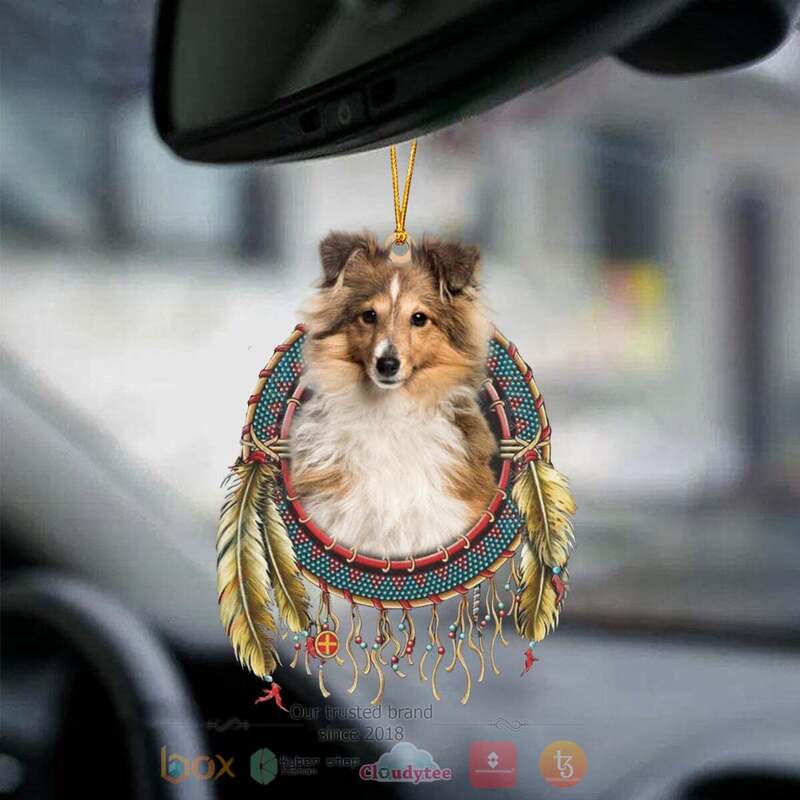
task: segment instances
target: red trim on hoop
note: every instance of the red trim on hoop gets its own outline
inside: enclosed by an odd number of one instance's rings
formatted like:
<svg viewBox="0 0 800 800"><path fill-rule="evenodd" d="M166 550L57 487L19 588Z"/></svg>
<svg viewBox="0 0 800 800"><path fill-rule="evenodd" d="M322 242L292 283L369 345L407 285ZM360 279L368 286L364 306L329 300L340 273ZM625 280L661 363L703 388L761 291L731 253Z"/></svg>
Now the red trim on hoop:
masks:
<svg viewBox="0 0 800 800"><path fill-rule="evenodd" d="M385 610L383 604L381 600L377 598L372 598L372 602L374 607L381 611Z"/></svg>
<svg viewBox="0 0 800 800"><path fill-rule="evenodd" d="M493 408L497 415L501 427L501 431L503 438L511 438L511 433L510 428L505 410L505 404L501 399L497 391L492 383L486 383L484 386Z"/></svg>
<svg viewBox="0 0 800 800"><path fill-rule="evenodd" d="M279 352L284 353L288 351L291 346L290 344L283 343L278 345L274 348L274 352Z"/></svg>
<svg viewBox="0 0 800 800"><path fill-rule="evenodd" d="M259 378L267 378L272 375L273 371L273 369L265 368L259 372Z"/></svg>
<svg viewBox="0 0 800 800"><path fill-rule="evenodd" d="M303 394L303 388L298 386L295 390L290 399L297 402L288 402L281 429L280 435L282 439L288 438L288 434L297 406L299 403Z"/></svg>
<svg viewBox="0 0 800 800"><path fill-rule="evenodd" d="M261 396L260 392L259 394L254 394L249 397L247 403L248 406L256 404L260 401L261 397Z"/></svg>
<svg viewBox="0 0 800 800"><path fill-rule="evenodd" d="M534 404L535 408L538 412L541 409L544 404L544 399L542 395L541 394L535 399Z"/></svg>
<svg viewBox="0 0 800 800"><path fill-rule="evenodd" d="M412 604L408 601L403 599L399 599L398 602L403 609L407 611L412 610L413 608Z"/></svg>

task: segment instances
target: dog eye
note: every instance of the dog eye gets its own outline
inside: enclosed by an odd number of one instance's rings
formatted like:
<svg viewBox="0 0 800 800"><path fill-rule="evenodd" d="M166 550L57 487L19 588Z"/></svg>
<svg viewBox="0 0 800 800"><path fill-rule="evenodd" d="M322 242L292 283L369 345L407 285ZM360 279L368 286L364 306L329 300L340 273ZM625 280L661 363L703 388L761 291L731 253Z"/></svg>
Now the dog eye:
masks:
<svg viewBox="0 0 800 800"><path fill-rule="evenodd" d="M375 324L377 320L377 314L373 309L368 309L361 313L361 318L365 323L370 324Z"/></svg>
<svg viewBox="0 0 800 800"><path fill-rule="evenodd" d="M423 312L417 312L412 315L411 319L411 323L415 326L421 327L425 325L428 319L428 318Z"/></svg>

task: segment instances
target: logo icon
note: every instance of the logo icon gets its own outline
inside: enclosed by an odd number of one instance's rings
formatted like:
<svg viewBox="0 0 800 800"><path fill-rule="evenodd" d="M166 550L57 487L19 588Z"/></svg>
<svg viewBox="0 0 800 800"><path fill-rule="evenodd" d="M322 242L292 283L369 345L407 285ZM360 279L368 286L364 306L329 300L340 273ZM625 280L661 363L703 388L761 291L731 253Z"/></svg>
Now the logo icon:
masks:
<svg viewBox="0 0 800 800"><path fill-rule="evenodd" d="M515 744L509 741L476 741L471 744L469 754L469 764L470 782L473 788L510 788L516 786L517 780L517 750Z"/></svg>
<svg viewBox="0 0 800 800"><path fill-rule="evenodd" d="M452 770L448 768L441 768L433 759L429 752L418 748L410 742L398 742L389 752L381 755L377 762L362 765L359 770L359 777L365 781L388 782L406 782L415 784L447 780L452 780Z"/></svg>
<svg viewBox="0 0 800 800"><path fill-rule="evenodd" d="M539 764L542 776L550 785L560 788L572 786L580 782L585 776L588 766L587 758L581 747L572 741L564 740L557 740L550 743L541 753Z"/></svg>
<svg viewBox="0 0 800 800"><path fill-rule="evenodd" d="M330 630L323 630L314 638L314 645L316 653L322 658L331 658L335 657L339 649L339 641L336 633Z"/></svg>
<svg viewBox="0 0 800 800"><path fill-rule="evenodd" d="M200 755L191 760L183 755L175 753L167 754L167 746L162 746L160 751L161 757L161 778L174 785L191 778L202 780L217 780L224 775L235 777L232 769L233 757L226 759L218 754L213 758L207 755Z"/></svg>
<svg viewBox="0 0 800 800"><path fill-rule="evenodd" d="M277 776L278 772L278 762L277 758L273 752L266 748L263 748L256 751L251 755L250 762L250 773L252 778L259 784L266 785L273 781Z"/></svg>

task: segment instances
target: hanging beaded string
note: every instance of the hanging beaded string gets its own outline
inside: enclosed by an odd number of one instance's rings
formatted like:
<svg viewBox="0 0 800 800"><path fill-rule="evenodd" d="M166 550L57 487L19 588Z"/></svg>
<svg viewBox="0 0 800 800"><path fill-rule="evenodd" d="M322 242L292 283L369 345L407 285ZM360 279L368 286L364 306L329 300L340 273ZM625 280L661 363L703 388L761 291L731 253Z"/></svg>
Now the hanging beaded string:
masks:
<svg viewBox="0 0 800 800"><path fill-rule="evenodd" d="M492 597L492 612L495 623L495 631L493 637L493 645L498 636L504 647L508 645L504 635L503 626L503 622L507 612L505 606L505 602L500 599L495 583L494 575L490 580L489 585L489 592Z"/></svg>
<svg viewBox="0 0 800 800"><path fill-rule="evenodd" d="M394 645L394 651L390 658L391 668L396 675L401 678L405 678L406 674L400 669L400 661L401 655L404 651L404 647L399 640L394 634L391 627L389 616L387 612L386 621L386 632L388 640ZM404 625L401 621L400 625Z"/></svg>
<svg viewBox="0 0 800 800"><path fill-rule="evenodd" d="M472 613L466 615L468 627L466 640L469 649L477 654L479 661L479 673L477 679L478 682L483 682L485 671L485 662L483 650L483 640L480 634L480 628L475 625L476 620L480 613L480 594L477 595L478 601L477 609L474 602L475 600L475 594L473 591L473 604ZM473 636L473 627L478 631L478 638L479 646L474 643Z"/></svg>
<svg viewBox="0 0 800 800"><path fill-rule="evenodd" d="M430 641L426 647L426 652L432 652L435 648L435 659L431 674L431 682L432 694L437 701L441 699L436 686L436 676L441 661L445 653L445 648L440 643L438 634L439 624L439 616L437 604L433 604L431 618L428 631ZM424 681L425 678L422 669L422 662L420 662L420 673Z"/></svg>
<svg viewBox="0 0 800 800"><path fill-rule="evenodd" d="M492 595L493 583L490 581L489 590L486 594L485 605L485 612L484 617L480 624L483 629L495 618L496 624L496 628L495 633L490 642L489 648L490 664L495 675L499 675L500 671L496 664L495 655L495 644L497 636L498 624L496 617L495 610L492 601Z"/></svg>
<svg viewBox="0 0 800 800"><path fill-rule="evenodd" d="M388 617L388 612L384 609L379 613L378 626L378 633L375 641L378 646L375 650L380 664L387 666L388 663L382 652L386 646L391 640L391 636Z"/></svg>
<svg viewBox="0 0 800 800"><path fill-rule="evenodd" d="M375 640L370 651L370 658L378 676L378 689L375 697L371 700L371 704L379 704L383 695L385 681L381 665L386 663L382 656L382 651L386 644L387 639L386 635L388 616L386 609L381 609L378 620L377 633Z"/></svg>
<svg viewBox="0 0 800 800"><path fill-rule="evenodd" d="M310 622L308 629L303 631L304 643L303 641L304 659L304 663L306 674L310 676L312 675L310 660L311 657L316 626L314 622Z"/></svg>
<svg viewBox="0 0 800 800"><path fill-rule="evenodd" d="M434 647L433 615L433 611L430 619L427 632L428 636L428 641L425 646L424 651L420 659L418 668L419 678L422 681L427 681L428 679L424 669L425 662L429 653L431 653Z"/></svg>
<svg viewBox="0 0 800 800"><path fill-rule="evenodd" d="M415 628L413 620L413 616L409 613L408 609L404 609L401 621L398 626L398 630L404 634L405 639L404 643L403 654L409 665L413 665L413 652L416 644L415 633Z"/></svg>
<svg viewBox="0 0 800 800"><path fill-rule="evenodd" d="M411 145L407 171L401 203L399 188L396 146L390 146L390 159L392 180L395 220L394 243L398 245L407 244L408 236L405 225L410 189L418 141L414 140Z"/></svg>
<svg viewBox="0 0 800 800"><path fill-rule="evenodd" d="M365 663L362 671L364 675L369 674L372 664L369 652L367 652L368 644L362 636L362 619L357 604L353 602L353 617L355 622L354 639L355 644L364 652L365 658Z"/></svg>
<svg viewBox="0 0 800 800"><path fill-rule="evenodd" d="M351 622L350 629L345 644L345 650L351 662L353 673L353 679L351 684L347 691L352 694L355 690L357 686L359 673L360 669L353 653L352 646L354 642L359 646L362 640L360 635L361 631L361 623L360 614L356 603L351 602L350 606L351 616Z"/></svg>
<svg viewBox="0 0 800 800"><path fill-rule="evenodd" d="M298 662L303 645L301 642L301 636L304 642L308 633L306 630L292 635L294 654L290 664L290 668L295 668Z"/></svg>
<svg viewBox="0 0 800 800"><path fill-rule="evenodd" d="M455 666L456 662L460 664L464 670L466 677L466 686L464 694L461 699L461 704L467 704L471 691L471 674L468 665L463 656L463 647L466 637L465 629L468 616L468 601L466 595L462 595L458 605L457 614L455 623L450 625L448 636L454 641L453 654L453 659L446 669L447 672L451 672Z"/></svg>
<svg viewBox="0 0 800 800"><path fill-rule="evenodd" d="M325 698L329 697L330 693L325 686L323 674L323 669L325 662L323 659L319 659L318 668L318 683L321 695Z"/></svg>
<svg viewBox="0 0 800 800"><path fill-rule="evenodd" d="M472 612L471 617L473 621L477 626L479 622L481 599L481 584L479 583L472 589Z"/></svg>
<svg viewBox="0 0 800 800"><path fill-rule="evenodd" d="M449 664L445 667L445 671L452 672L455 666L457 658L457 650L458 644L463 633L460 629L460 622L461 608L463 597L462 597L457 608L455 620L448 626L448 637L452 643L452 656Z"/></svg>
<svg viewBox="0 0 800 800"><path fill-rule="evenodd" d="M514 576L513 559L511 559L511 567L506 581L503 587L504 591L509 593L508 598L507 610L505 604L502 610L506 611L505 617L511 614L516 620L517 611L519 586Z"/></svg>

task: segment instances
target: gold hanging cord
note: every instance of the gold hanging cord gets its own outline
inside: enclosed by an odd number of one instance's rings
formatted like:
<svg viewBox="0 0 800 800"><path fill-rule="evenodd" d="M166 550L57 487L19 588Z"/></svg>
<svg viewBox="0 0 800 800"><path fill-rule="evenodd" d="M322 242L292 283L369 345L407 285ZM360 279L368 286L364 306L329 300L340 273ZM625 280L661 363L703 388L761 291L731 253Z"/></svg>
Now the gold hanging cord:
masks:
<svg viewBox="0 0 800 800"><path fill-rule="evenodd" d="M417 140L412 140L408 165L401 204L399 189L396 146L392 145L390 149L390 153L395 219L394 244L402 245L408 241L408 234L405 228L405 223L412 176L417 146Z"/></svg>

